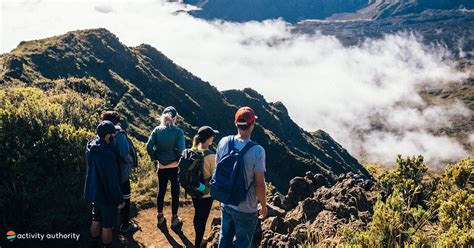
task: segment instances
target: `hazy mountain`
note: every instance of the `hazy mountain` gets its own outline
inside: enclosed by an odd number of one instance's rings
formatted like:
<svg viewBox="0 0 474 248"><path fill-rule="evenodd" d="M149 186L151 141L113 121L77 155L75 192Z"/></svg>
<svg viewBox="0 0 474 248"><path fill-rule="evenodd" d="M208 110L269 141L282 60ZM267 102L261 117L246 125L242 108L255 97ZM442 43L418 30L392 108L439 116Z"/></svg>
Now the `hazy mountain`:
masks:
<svg viewBox="0 0 474 248"><path fill-rule="evenodd" d="M337 13L344 12L353 12L367 6L367 0L298 0L300 1L275 0L211 0L192 1L184 0L183 3L193 4L202 9L191 13L198 17L206 19L220 19L237 22L255 20L260 21L270 19L282 18L290 22L296 22L305 19L323 19Z"/></svg>
<svg viewBox="0 0 474 248"><path fill-rule="evenodd" d="M184 3L195 5L201 9L192 11L192 14L198 17L206 19L220 19L237 22L254 20L259 21L267 19L271 19L282 18L287 21L292 23L307 19L321 19L339 17L345 17L371 19L376 19L413 13L419 13L428 9L443 9L474 8L474 2L467 0L455 0L451 1L445 0L351 0L347 1L343 0L280 0L275 1L267 0L242 0L238 1L232 0L183 0Z"/></svg>
<svg viewBox="0 0 474 248"><path fill-rule="evenodd" d="M446 45L452 53L459 57L472 56L473 32L471 27L474 23L474 1L464 0L368 0L362 1L354 0L348 1L330 0L280 1L258 0L235 1L199 0L184 0L185 3L195 5L201 9L190 11L193 16L206 19L219 19L240 22L282 18L286 21L294 24L292 28L295 33L311 33L320 32L326 35L334 35L346 45L354 45L368 38L379 38L388 33L393 33L402 31L415 32L424 37L423 42L427 44L439 44Z"/></svg>
<svg viewBox="0 0 474 248"><path fill-rule="evenodd" d="M465 10L435 10L431 9L422 12L377 19L378 20L356 20L336 21L326 20L322 21L314 20L308 20L295 24L293 31L296 33L311 33L320 32L325 35L335 35L345 46L356 45L368 38L374 39L381 38L386 34L401 32L414 32L422 37L421 42L427 45L434 45L438 44L446 47L457 57L467 57L469 58L473 56L474 32L471 27L474 25L474 12Z"/></svg>
<svg viewBox="0 0 474 248"><path fill-rule="evenodd" d="M322 131L311 133L305 131L291 120L284 105L280 102L270 103L252 89L236 90L220 92L210 84L200 79L176 64L156 49L144 44L137 47L127 47L121 43L116 36L104 29L93 29L73 32L45 39L23 42L14 50L2 56L1 63L1 87L9 87L16 84L29 85L48 90L47 85L38 82L72 77L90 79L106 92L110 105L123 113L128 123L129 132L141 141L145 141L150 132L158 122L159 114L163 108L169 105L175 106L182 117L179 121L179 125L184 128L187 138L187 146L190 146L190 139L200 125L210 125L220 130L222 134L234 134L233 115L239 106L248 105L254 108L259 118L254 137L256 141L263 145L267 152L267 178L280 190L284 192L288 189L288 183L294 176L302 176L308 171L324 174L330 182L340 174L350 172L368 176L367 171L343 148L326 133ZM79 92L85 89L77 88Z"/></svg>

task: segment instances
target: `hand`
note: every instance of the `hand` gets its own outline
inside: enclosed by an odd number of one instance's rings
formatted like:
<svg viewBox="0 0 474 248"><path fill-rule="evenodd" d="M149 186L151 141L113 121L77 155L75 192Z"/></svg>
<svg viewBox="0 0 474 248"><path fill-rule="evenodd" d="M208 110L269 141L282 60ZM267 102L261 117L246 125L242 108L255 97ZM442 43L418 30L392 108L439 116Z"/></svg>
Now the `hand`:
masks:
<svg viewBox="0 0 474 248"><path fill-rule="evenodd" d="M159 161L154 161L153 164L154 162L156 172L158 172L160 168L160 164Z"/></svg>
<svg viewBox="0 0 474 248"><path fill-rule="evenodd" d="M120 209L124 208L125 204L125 202L122 203L117 206L118 209Z"/></svg>
<svg viewBox="0 0 474 248"><path fill-rule="evenodd" d="M267 216L267 207L265 203L263 206L260 204L259 205L259 214L258 218L261 220L264 220Z"/></svg>

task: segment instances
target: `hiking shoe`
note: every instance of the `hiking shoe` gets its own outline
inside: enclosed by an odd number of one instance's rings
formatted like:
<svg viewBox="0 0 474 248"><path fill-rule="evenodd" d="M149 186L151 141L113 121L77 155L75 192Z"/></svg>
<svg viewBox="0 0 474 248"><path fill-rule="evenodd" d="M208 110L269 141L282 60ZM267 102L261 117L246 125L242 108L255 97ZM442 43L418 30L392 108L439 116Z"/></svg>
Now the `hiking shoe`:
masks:
<svg viewBox="0 0 474 248"><path fill-rule="evenodd" d="M90 248L99 248L100 242L100 236L98 237L93 238L95 237L92 237L88 242L87 247Z"/></svg>
<svg viewBox="0 0 474 248"><path fill-rule="evenodd" d="M164 215L159 216L158 214L157 219L157 227L160 228L164 226L166 222L166 220L164 216Z"/></svg>
<svg viewBox="0 0 474 248"><path fill-rule="evenodd" d="M178 216L177 216L173 218L171 224L171 228L175 229L179 229L178 230L182 228L183 224L183 223L182 219Z"/></svg>
<svg viewBox="0 0 474 248"><path fill-rule="evenodd" d="M122 225L120 227L120 232L123 233L128 233L137 231L139 227L138 226L138 225L134 223L130 223L126 226Z"/></svg>
<svg viewBox="0 0 474 248"><path fill-rule="evenodd" d="M203 237L200 247L201 248L206 248L207 246L208 240L207 242L207 237Z"/></svg>

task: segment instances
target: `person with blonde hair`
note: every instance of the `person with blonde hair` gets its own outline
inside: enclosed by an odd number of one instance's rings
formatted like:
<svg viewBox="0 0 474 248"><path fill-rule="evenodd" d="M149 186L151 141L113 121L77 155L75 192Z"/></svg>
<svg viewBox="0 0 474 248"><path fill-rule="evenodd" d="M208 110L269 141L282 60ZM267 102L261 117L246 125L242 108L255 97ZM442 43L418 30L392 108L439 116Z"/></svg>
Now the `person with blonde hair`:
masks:
<svg viewBox="0 0 474 248"><path fill-rule="evenodd" d="M172 207L171 228L181 228L182 224L182 219L178 216L179 200L178 163L181 154L185 148L185 142L184 133L182 129L176 126L176 121L178 114L175 108L169 105L162 113L160 125L154 129L150 136L146 145L147 151L151 159L157 166L159 185L157 197L157 227L164 227L166 220L163 214L164 198L166 193L168 181L171 181Z"/></svg>

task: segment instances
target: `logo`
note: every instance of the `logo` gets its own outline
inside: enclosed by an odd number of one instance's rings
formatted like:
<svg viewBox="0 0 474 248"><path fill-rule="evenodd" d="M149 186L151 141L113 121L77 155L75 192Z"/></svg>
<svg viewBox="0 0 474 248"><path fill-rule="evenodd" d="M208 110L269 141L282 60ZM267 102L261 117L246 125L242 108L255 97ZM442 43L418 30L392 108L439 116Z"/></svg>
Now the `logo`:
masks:
<svg viewBox="0 0 474 248"><path fill-rule="evenodd" d="M7 237L8 240L12 242L16 237L16 233L13 231L11 230L6 233Z"/></svg>

